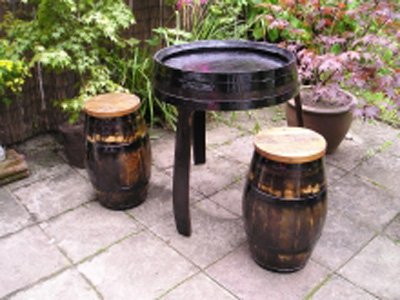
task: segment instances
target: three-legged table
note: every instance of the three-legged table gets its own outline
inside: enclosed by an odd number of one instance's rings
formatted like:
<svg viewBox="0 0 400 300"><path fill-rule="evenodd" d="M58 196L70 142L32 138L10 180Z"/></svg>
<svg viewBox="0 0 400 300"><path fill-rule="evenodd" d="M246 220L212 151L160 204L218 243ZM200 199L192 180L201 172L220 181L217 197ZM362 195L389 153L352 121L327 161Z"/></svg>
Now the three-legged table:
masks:
<svg viewBox="0 0 400 300"><path fill-rule="evenodd" d="M189 191L191 148L193 143L194 164L202 164L206 162L206 111L229 111L255 109L280 104L294 97L296 101L299 124L302 125L301 114L301 105L298 93L297 71L294 56L288 51L269 44L245 41L201 41L162 49L154 55L155 67L154 86L156 95L163 101L175 105L178 111L173 178L173 205L175 220L178 232L189 237L191 233L191 226L189 204Z"/></svg>

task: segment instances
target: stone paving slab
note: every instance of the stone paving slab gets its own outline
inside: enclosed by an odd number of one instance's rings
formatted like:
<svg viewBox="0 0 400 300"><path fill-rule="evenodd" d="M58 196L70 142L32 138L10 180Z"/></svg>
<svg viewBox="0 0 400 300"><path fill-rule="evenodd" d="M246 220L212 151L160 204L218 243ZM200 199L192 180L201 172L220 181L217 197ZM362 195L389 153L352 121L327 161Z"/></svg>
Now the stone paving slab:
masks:
<svg viewBox="0 0 400 300"><path fill-rule="evenodd" d="M273 107L263 108L246 111L224 112L219 112L219 119L225 121L223 122L230 127L238 129L243 132L251 133L255 134L258 130L263 129L270 127L286 126L285 115L285 105L283 104Z"/></svg>
<svg viewBox="0 0 400 300"><path fill-rule="evenodd" d="M47 152L53 152L62 151L62 146L57 142L57 138L51 134L42 134L31 138L24 142L16 145L16 149L25 155L29 158L33 158L35 154Z"/></svg>
<svg viewBox="0 0 400 300"><path fill-rule="evenodd" d="M145 202L139 206L126 211L141 223L148 227L154 226L166 218L170 218L173 212L172 201L172 177L154 167L152 169L152 174L148 190L148 194ZM191 188L190 195L190 202L194 203L203 199L205 197Z"/></svg>
<svg viewBox="0 0 400 300"><path fill-rule="evenodd" d="M247 245L244 245L233 252L206 270L207 273L224 287L241 299L249 299L253 300L260 299L266 300L283 299L293 300L302 299L308 295L313 288L321 283L330 272L323 267L310 260L304 269L294 273L282 274L267 271L259 267L251 258Z"/></svg>
<svg viewBox="0 0 400 300"><path fill-rule="evenodd" d="M13 192L14 193L31 214L41 221L46 220L59 214L65 211L76 207L84 203L94 199L94 190L90 183L82 178L82 177L71 168L65 172L33 183L33 184L19 188Z"/></svg>
<svg viewBox="0 0 400 300"><path fill-rule="evenodd" d="M23 180L14 182L6 186L12 191L22 186L25 186L34 182L47 178L56 174L61 174L70 169L70 168L60 156L61 147L51 135L46 134L29 140L28 142L16 146L16 150L20 153L24 155L27 161L30 176Z"/></svg>
<svg viewBox="0 0 400 300"><path fill-rule="evenodd" d="M315 300L337 300L341 299L362 300L375 300L379 298L377 298L359 287L358 287L351 283L336 275L331 278L320 288L313 294L312 299Z"/></svg>
<svg viewBox="0 0 400 300"><path fill-rule="evenodd" d="M230 159L230 160L239 162L246 166L250 164L254 150L254 135L245 135L247 136L239 137L229 142L231 143L226 143L214 150L217 154L225 157Z"/></svg>
<svg viewBox="0 0 400 300"><path fill-rule="evenodd" d="M152 159L152 163L156 166L161 169L169 168L173 166L174 162L174 155L175 135L172 131L153 130L151 134L152 138L151 137Z"/></svg>
<svg viewBox="0 0 400 300"><path fill-rule="evenodd" d="M33 283L43 278L58 272L69 265L68 261L48 238L38 227L34 226L26 229L14 235L0 239L0 298L8 294Z"/></svg>
<svg viewBox="0 0 400 300"><path fill-rule="evenodd" d="M327 155L327 161L349 171L353 169L363 162L370 154L380 149L389 141L395 140L398 133L399 132L382 123L369 124L359 120L354 120L351 126L349 133L340 145L336 152L332 155Z"/></svg>
<svg viewBox="0 0 400 300"><path fill-rule="evenodd" d="M398 214L395 219L391 222L385 230L385 232L389 238L390 238L394 241L399 245L400 245L400 214Z"/></svg>
<svg viewBox="0 0 400 300"><path fill-rule="evenodd" d="M400 299L400 286L399 282L400 274L400 247L388 238L379 236L370 243L355 257L339 271L340 274L350 281L374 294L379 298L386 299Z"/></svg>
<svg viewBox="0 0 400 300"><path fill-rule="evenodd" d="M66 254L71 260L75 263L105 248L131 234L136 233L141 230L141 226L131 218L124 212L120 211L115 211L107 209L94 202L81 206L40 225L48 236L54 238L55 242Z"/></svg>
<svg viewBox="0 0 400 300"><path fill-rule="evenodd" d="M97 300L101 299L88 283L84 280L76 270L70 269L58 275L36 285L30 289L18 293L10 298L10 300L23 300L32 299L49 300L53 299L62 300Z"/></svg>
<svg viewBox="0 0 400 300"><path fill-rule="evenodd" d="M221 146L231 142L231 141L236 139L239 138L244 135L249 135L236 129L220 123L213 128L208 128L214 126L206 126L206 144L208 148L213 149L218 148Z"/></svg>
<svg viewBox="0 0 400 300"><path fill-rule="evenodd" d="M400 187L399 180L398 176L394 176L394 174L398 173L400 169L400 147L395 147L400 143L400 139L396 142L396 146L391 146L378 155L375 155L366 162L359 166L355 171L362 176L371 180L384 187L388 189L395 195L400 199ZM396 148L394 147L398 148L397 154L391 153L391 148ZM380 172L376 170L385 170L385 172Z"/></svg>
<svg viewBox="0 0 400 300"><path fill-rule="evenodd" d="M328 197L328 212L325 224L320 239L317 243L312 255L312 258L332 270L336 270L348 261L353 255L361 250L375 235L375 231L351 219L339 211L334 210L330 208L332 201Z"/></svg>
<svg viewBox="0 0 400 300"><path fill-rule="evenodd" d="M33 183L39 182L47 179L53 176L61 175L73 169L63 161L57 154L53 153L47 154L39 154L30 160L28 162L29 177L24 180L14 182L6 186L12 191L14 191L19 188L28 186Z"/></svg>
<svg viewBox="0 0 400 300"><path fill-rule="evenodd" d="M174 289L162 298L160 299L167 300L187 300L185 299L196 300L214 299L223 300L230 300L237 299L231 294L204 274L203 273L199 273L183 283Z"/></svg>
<svg viewBox="0 0 400 300"><path fill-rule="evenodd" d="M0 188L0 237L10 233L15 232L24 227L32 223L33 221L31 217L27 211L15 198L6 188Z"/></svg>
<svg viewBox="0 0 400 300"><path fill-rule="evenodd" d="M146 232L142 232L137 235L131 237L112 247L89 261L78 266L79 271L83 273L93 284L105 299L154 299L164 294L173 287L177 285L191 276L199 270L197 268L160 240Z"/></svg>
<svg viewBox="0 0 400 300"><path fill-rule="evenodd" d="M190 187L203 195L203 196L208 197L214 194L218 191L240 180L246 176L248 167L228 160L209 151L206 164L191 166L190 183ZM166 171L171 177L173 172L171 168Z"/></svg>
<svg viewBox="0 0 400 300"><path fill-rule="evenodd" d="M204 268L227 254L245 241L245 236L241 219L219 206L209 200L205 200L195 204L191 207L192 227L193 232L190 238L180 235L176 230L173 215L170 216L161 223L151 229L167 243L197 265Z"/></svg>
<svg viewBox="0 0 400 300"><path fill-rule="evenodd" d="M238 216L242 216L242 198L245 184L245 180L244 178L238 182L233 184L218 192L209 198L212 201L223 207L227 210L237 215Z"/></svg>
<svg viewBox="0 0 400 300"><path fill-rule="evenodd" d="M378 231L382 230L398 213L400 209L400 201L385 189L370 182L364 180L355 175L355 173L350 173L339 180L335 186L331 187L329 193L330 209L336 210L344 214L355 221L360 222Z"/></svg>
<svg viewBox="0 0 400 300"><path fill-rule="evenodd" d="M328 188L333 185L339 180L347 174L347 171L344 170L329 163L325 160L325 174L328 186Z"/></svg>

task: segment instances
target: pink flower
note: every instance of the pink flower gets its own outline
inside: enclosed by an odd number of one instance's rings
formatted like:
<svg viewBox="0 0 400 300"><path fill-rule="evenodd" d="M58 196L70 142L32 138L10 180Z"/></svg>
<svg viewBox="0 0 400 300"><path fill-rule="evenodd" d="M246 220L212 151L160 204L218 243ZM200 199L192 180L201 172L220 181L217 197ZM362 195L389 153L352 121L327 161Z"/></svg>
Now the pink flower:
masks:
<svg viewBox="0 0 400 300"><path fill-rule="evenodd" d="M181 10L184 4L187 4L188 1L190 2L191 0L178 0L176 4L177 9L180 10Z"/></svg>

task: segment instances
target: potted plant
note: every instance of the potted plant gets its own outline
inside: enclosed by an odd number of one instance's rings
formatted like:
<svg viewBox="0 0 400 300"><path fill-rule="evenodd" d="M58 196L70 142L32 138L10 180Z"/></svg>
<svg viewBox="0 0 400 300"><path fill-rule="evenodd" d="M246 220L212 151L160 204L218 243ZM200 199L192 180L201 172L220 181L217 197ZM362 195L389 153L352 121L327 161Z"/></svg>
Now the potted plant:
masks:
<svg viewBox="0 0 400 300"><path fill-rule="evenodd" d="M389 0L381 1L348 1L334 0L304 1L265 0L262 4L255 0L249 0L246 14L247 22L251 24L250 36L257 40L280 43L285 47L292 47L298 58L301 84L310 86L302 89L301 95L304 106L304 116L307 120L310 106L318 105L320 111L322 102L328 97L324 110L331 106L344 105L343 111L351 106L348 99L353 98L341 88L351 91L358 99L358 106L354 108L353 115L366 119L378 118L395 125L400 125L400 81L396 57L399 53L398 17L398 1ZM324 114L325 131L332 131L335 126L330 116ZM346 113L348 122L339 121L342 132L347 126L342 125L351 121L350 113ZM336 145L329 145L329 152L334 151ZM310 126L309 121L305 120L306 126Z"/></svg>
<svg viewBox="0 0 400 300"><path fill-rule="evenodd" d="M352 111L356 107L357 101L355 96L341 88L339 83L344 81L346 74L345 70L347 66L360 59L358 53L354 52L346 52L339 55L329 54L319 55L307 49L303 49L297 53L299 64L299 75L303 84L300 90L300 96L302 104L304 126L314 130L324 136L327 142L327 153L331 153L335 151L347 133L351 125L353 117ZM295 103L292 99L287 102L286 111L287 121L289 126L293 126L297 125Z"/></svg>

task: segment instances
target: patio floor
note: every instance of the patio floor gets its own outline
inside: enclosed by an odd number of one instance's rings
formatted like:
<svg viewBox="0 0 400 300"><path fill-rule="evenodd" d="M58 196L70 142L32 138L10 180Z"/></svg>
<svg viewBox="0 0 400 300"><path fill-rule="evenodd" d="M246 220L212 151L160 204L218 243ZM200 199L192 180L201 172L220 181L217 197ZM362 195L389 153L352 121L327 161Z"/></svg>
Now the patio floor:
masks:
<svg viewBox="0 0 400 300"><path fill-rule="evenodd" d="M172 208L172 171L174 144L174 133L163 129L151 129L153 159L151 183L147 200L138 207L124 211L112 211L104 208L94 201L94 192L84 170L72 168L64 160L61 147L52 135L43 135L16 146L18 151L25 154L32 176L0 188L0 299L232 299L400 299L400 179L400 131L380 123L372 124L355 121L349 134L336 153L325 158L329 188L329 208L325 227L311 259L303 270L288 274L279 274L261 269L250 257L241 219L241 200L245 177L252 154L255 120L264 128L285 124L280 107L276 108L224 115L207 123L207 161L205 165L191 167L191 208L193 233L190 238L179 235L175 229Z"/></svg>

